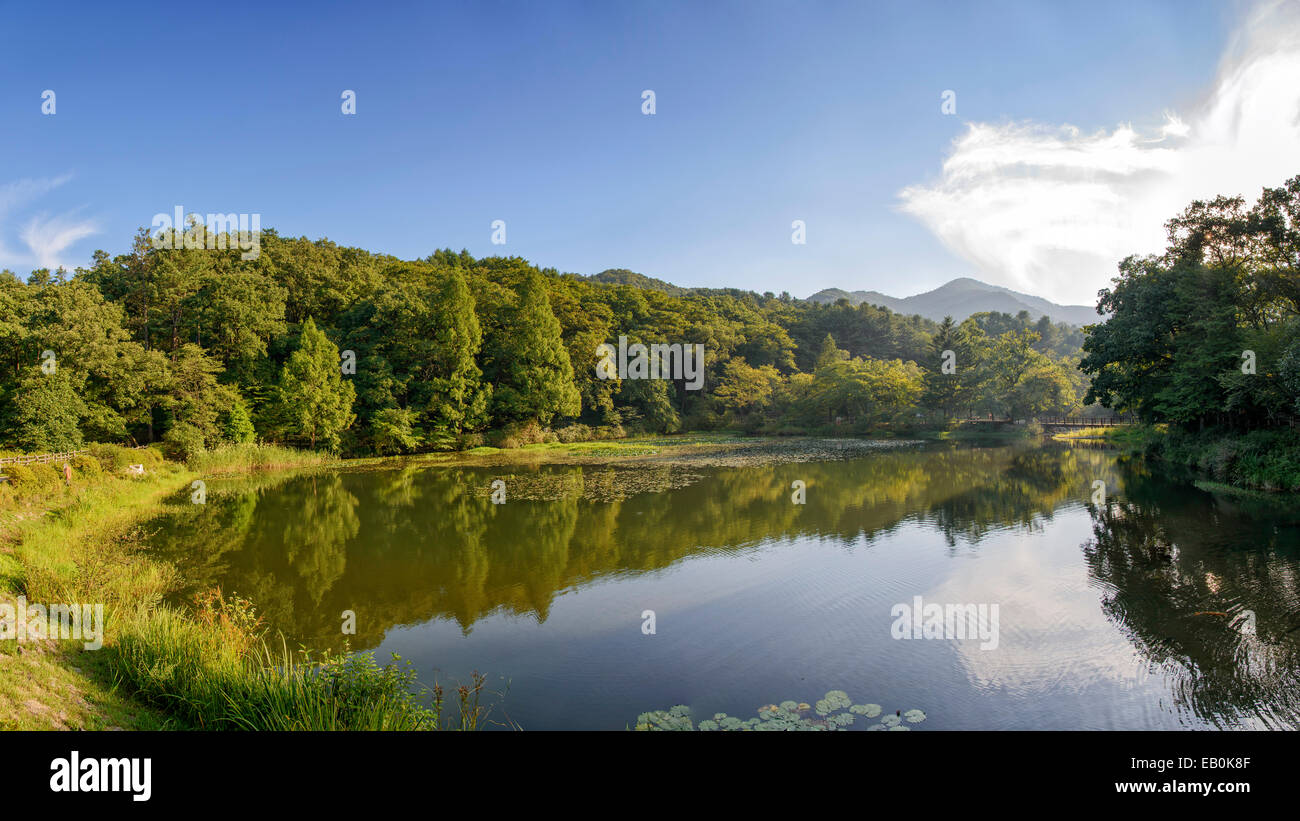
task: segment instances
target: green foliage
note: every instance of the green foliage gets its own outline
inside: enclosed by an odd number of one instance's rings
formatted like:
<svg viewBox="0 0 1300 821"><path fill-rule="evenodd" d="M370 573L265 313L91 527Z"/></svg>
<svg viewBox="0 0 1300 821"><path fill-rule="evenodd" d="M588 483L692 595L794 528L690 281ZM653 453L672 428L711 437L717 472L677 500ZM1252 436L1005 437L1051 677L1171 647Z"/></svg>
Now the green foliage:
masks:
<svg viewBox="0 0 1300 821"><path fill-rule="evenodd" d="M87 477L97 477L103 473L103 468L98 459L89 454L78 454L71 459L71 464L73 468L77 473Z"/></svg>
<svg viewBox="0 0 1300 821"><path fill-rule="evenodd" d="M305 730L435 730L443 728L441 690L433 691L432 708L421 705L414 671L395 656L395 664L380 668L369 655L328 656L319 661L294 657L285 647L274 653L255 632L257 622L247 608L222 601L215 612L199 612L196 620L164 607L136 617L110 651L110 663L117 679L145 700L199 728L290 731ZM461 699L461 716L456 729L474 730L483 714L476 701L483 682L476 678L475 687Z"/></svg>
<svg viewBox="0 0 1300 821"><path fill-rule="evenodd" d="M253 442L256 436L256 432L244 401L237 397L235 402L228 414L225 422L223 434L226 441L237 444L245 444Z"/></svg>
<svg viewBox="0 0 1300 821"><path fill-rule="evenodd" d="M182 422L173 426L164 436L163 441L164 453L168 458L189 464L195 464L205 451L203 433L198 427L186 422Z"/></svg>
<svg viewBox="0 0 1300 821"><path fill-rule="evenodd" d="M9 478L9 483L21 493L39 492L41 488L36 476L31 467L26 465L15 465L7 465L3 470Z"/></svg>
<svg viewBox="0 0 1300 821"><path fill-rule="evenodd" d="M167 451L192 458L202 452L261 438L356 454L388 454L460 448L493 438L529 444L511 425L555 426L574 442L589 436L581 429L661 433L728 428L759 432L904 430L921 411L937 421L971 413L1028 415L1076 409L1087 380L1074 366L1081 334L1075 329L1022 315L977 314L959 326L899 315L878 306L814 303L733 289L684 289L621 269L585 277L543 269L517 258L483 258L444 249L415 262L263 230L259 258L247 260L200 224L179 227L177 248L155 248L144 230L126 254L99 254L71 280L38 270L26 281L0 275L0 445L28 451L73 446L80 441L157 442L170 434ZM684 379L604 379L596 372L597 348L622 337L631 345L704 345L701 389ZM1223 383L1214 390L1243 407L1260 407L1274 400L1253 385ZM37 366L45 349L58 355L57 382L39 382ZM937 355L956 350L959 373L939 378ZM1294 402L1300 395L1282 375L1275 386ZM1272 278L1270 288L1288 294L1285 278ZM340 372L340 347L356 369Z"/></svg>
<svg viewBox="0 0 1300 821"><path fill-rule="evenodd" d="M1195 201L1167 224L1169 244L1163 255L1124 259L1112 288L1101 291L1099 308L1114 314L1107 323L1089 327L1080 368L1093 377L1087 400L1135 412L1144 422L1170 423L1185 431L1218 428L1241 430L1275 427L1300 409L1300 346L1300 289L1296 285L1295 250L1300 244L1300 175L1278 188L1265 189L1256 204L1248 209L1240 197L1219 197L1208 202ZM1253 353L1254 367L1250 373L1247 351Z"/></svg>
<svg viewBox="0 0 1300 821"><path fill-rule="evenodd" d="M104 472L114 473L120 471L129 464L136 463L133 457L135 452L130 449L112 444L94 443L87 446L87 450L100 464Z"/></svg>
<svg viewBox="0 0 1300 821"><path fill-rule="evenodd" d="M79 421L87 410L66 370L56 370L54 374L45 375L38 369L31 369L25 379L18 385L8 417L11 440L18 447L31 452L60 452L79 448L83 441Z"/></svg>
<svg viewBox="0 0 1300 821"><path fill-rule="evenodd" d="M310 317L303 325L298 349L290 356L281 374L279 385L279 402L288 433L293 436L307 440L311 448L315 448L318 440L331 450L338 450L341 433L356 419L351 411L356 389L341 376L339 350L316 326Z"/></svg>
<svg viewBox="0 0 1300 821"><path fill-rule="evenodd" d="M534 420L546 425L554 416L575 417L581 412L581 401L568 352L563 344L560 324L549 305L545 281L536 271L530 270L517 279L511 292L500 294L499 310L504 321L489 333L486 346L487 358L485 373L494 387L493 398L494 416L501 421L519 421Z"/></svg>
<svg viewBox="0 0 1300 821"><path fill-rule="evenodd" d="M397 408L387 408L378 412L374 417L371 424L371 440L376 453L381 455L412 452L420 447L421 441L415 426L417 416L415 412L409 409Z"/></svg>

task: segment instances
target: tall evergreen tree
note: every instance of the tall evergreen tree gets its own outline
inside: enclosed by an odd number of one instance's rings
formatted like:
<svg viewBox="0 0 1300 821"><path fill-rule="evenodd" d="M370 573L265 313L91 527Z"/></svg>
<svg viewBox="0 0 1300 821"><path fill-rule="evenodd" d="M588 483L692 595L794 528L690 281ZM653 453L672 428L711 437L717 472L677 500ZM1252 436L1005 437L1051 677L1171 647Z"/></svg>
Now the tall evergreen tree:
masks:
<svg viewBox="0 0 1300 821"><path fill-rule="evenodd" d="M546 281L536 270L530 269L516 288L517 303L510 309L502 331L495 336L492 356L495 373L493 401L495 417L500 421L535 420L545 425L555 416L576 417L581 411L581 399L573 377L572 366L561 336L561 327L548 302Z"/></svg>
<svg viewBox="0 0 1300 821"><path fill-rule="evenodd" d="M319 440L332 450L339 447L341 433L350 426L355 417L351 411L356 392L352 384L342 378L339 350L318 328L309 316L303 325L298 349L290 356L282 371L279 384L279 402L290 433L307 439L313 449Z"/></svg>

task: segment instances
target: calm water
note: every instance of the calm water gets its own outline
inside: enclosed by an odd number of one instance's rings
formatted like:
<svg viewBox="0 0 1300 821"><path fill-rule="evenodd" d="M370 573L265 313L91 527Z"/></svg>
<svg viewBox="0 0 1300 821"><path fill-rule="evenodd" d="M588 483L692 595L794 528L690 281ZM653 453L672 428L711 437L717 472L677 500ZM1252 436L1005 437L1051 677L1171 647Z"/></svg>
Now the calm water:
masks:
<svg viewBox="0 0 1300 821"><path fill-rule="evenodd" d="M915 446L848 460L742 468L594 467L414 468L210 484L207 506L179 503L155 525L157 550L179 566L189 586L176 597L215 586L253 599L270 626L305 646L372 650L382 662L395 652L412 661L426 684L466 681L475 669L489 674L489 687L507 691L492 713L528 729L624 729L643 712L688 704L698 720L719 711L748 718L759 706L788 699L811 702L834 688L890 709L921 708L930 718L917 729L1300 727L1300 509L1295 500L1216 495L1162 478L1105 450L1059 446L974 448ZM920 595L926 602L999 605L999 647L982 651L979 640L891 639L892 607ZM491 504L490 482L507 476L507 503ZM357 635L341 636L343 610L357 612ZM795 479L807 483L807 504L790 502ZM656 635L641 633L644 610L656 611ZM1106 505L1091 504L1092 484L1106 482ZM1254 613L1255 633L1241 627Z"/></svg>

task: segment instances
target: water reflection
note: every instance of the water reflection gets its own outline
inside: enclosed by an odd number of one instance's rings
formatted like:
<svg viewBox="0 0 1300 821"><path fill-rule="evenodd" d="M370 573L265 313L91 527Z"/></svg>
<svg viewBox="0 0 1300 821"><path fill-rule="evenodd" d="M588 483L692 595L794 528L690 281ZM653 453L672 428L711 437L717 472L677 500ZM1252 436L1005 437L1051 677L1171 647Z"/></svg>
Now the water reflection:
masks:
<svg viewBox="0 0 1300 821"><path fill-rule="evenodd" d="M312 648L377 648L394 627L454 622L461 636L504 614L545 625L560 595L633 582L672 588L668 571L691 559L718 562L718 582L743 577L737 562L773 562L773 545L820 544L856 552L923 541L926 546L905 564L925 565L930 592L953 601L999 601L1019 619L1004 620L1002 650L987 655L956 648L966 686L1016 695L1131 681L1143 663L1167 679L1177 711L1217 726L1294 726L1300 711L1296 690L1300 519L1287 504L1214 495L1152 476L1141 462L1125 462L1103 449L1057 446L964 448L947 446L897 450L845 461L730 468L535 466L504 469L424 467L209 483L208 505L175 504L157 524L157 552L177 565L186 583L174 599L216 586L252 599L271 627ZM834 614L851 622L906 593L904 562L866 567L860 611ZM815 567L796 564L770 572L789 576L786 594L821 600ZM730 632L727 641L761 656L771 649L751 625L714 622L707 629ZM805 632L835 607L825 602L822 613L790 610ZM507 473L508 503L492 505L489 484ZM1104 506L1087 503L1094 479L1105 481L1109 497ZM340 635L340 613L357 612L357 636ZM1236 622L1247 609L1255 614L1256 636L1243 635ZM791 504L791 482L806 482L806 505ZM933 566L935 556L945 562L978 557L980 566ZM652 700L631 713L666 705ZM886 642L877 652L898 652Z"/></svg>
<svg viewBox="0 0 1300 821"><path fill-rule="evenodd" d="M1093 511L1093 537L1083 547L1090 574L1102 585L1101 601L1103 610L1150 663L1169 670L1178 706L1219 727L1244 721L1264 727L1293 727L1300 712L1300 656L1300 576L1300 514L1291 498L1215 494L1154 479L1140 463L1128 466L1125 496Z"/></svg>

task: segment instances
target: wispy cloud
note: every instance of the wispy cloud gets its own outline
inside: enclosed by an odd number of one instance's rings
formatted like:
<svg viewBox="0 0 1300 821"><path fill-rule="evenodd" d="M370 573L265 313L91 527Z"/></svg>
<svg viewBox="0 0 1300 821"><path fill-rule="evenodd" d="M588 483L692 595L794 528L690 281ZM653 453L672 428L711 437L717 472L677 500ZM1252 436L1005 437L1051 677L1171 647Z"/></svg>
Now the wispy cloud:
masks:
<svg viewBox="0 0 1300 821"><path fill-rule="evenodd" d="M95 222L83 219L74 219L73 212L64 215L48 216L43 214L33 217L23 229L21 236L39 267L57 269L63 262L63 252L74 242L98 232L98 227Z"/></svg>
<svg viewBox="0 0 1300 821"><path fill-rule="evenodd" d="M20 179L0 186L0 268L10 268L21 274L25 273L24 268L43 267L56 268L62 265L69 268L74 267L62 256L68 247L79 240L97 233L99 228L94 220L77 217L77 210L54 215L42 213L28 217L18 236L26 250L12 250L5 243L10 233L11 217L31 202L67 183L73 175L65 174L56 177Z"/></svg>
<svg viewBox="0 0 1300 821"><path fill-rule="evenodd" d="M1124 255L1159 251L1164 245L1163 223L1194 199L1237 193L1253 199L1262 187L1276 185L1300 171L1300 3L1270 2L1257 6L1237 31L1221 60L1216 79L1199 106L1184 116L1165 111L1162 125L1139 129L1127 124L1088 134L1072 126L1037 123L972 123L954 143L938 182L911 186L900 192L902 209L923 221L949 249L975 266L986 280L1063 302L1092 304L1098 289L1107 285Z"/></svg>

